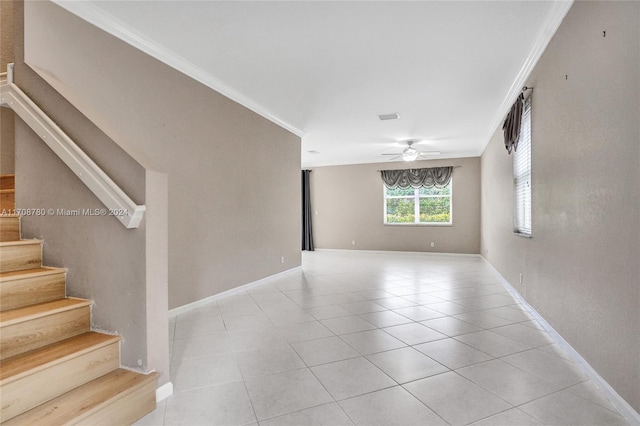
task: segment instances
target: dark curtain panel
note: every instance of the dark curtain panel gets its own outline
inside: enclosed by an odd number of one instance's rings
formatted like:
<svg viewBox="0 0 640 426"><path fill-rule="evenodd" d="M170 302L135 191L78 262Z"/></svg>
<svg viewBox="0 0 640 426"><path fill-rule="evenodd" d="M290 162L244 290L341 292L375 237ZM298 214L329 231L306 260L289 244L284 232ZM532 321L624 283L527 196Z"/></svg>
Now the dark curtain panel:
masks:
<svg viewBox="0 0 640 426"><path fill-rule="evenodd" d="M523 110L524 95L521 93L516 101L511 108L511 109L505 120L503 127L505 147L509 155L512 151L516 151L520 135L521 122Z"/></svg>
<svg viewBox="0 0 640 426"><path fill-rule="evenodd" d="M312 214L310 196L310 176L311 170L302 170L302 250L314 251L312 227Z"/></svg>
<svg viewBox="0 0 640 426"><path fill-rule="evenodd" d="M428 187L443 187L447 185L451 179L453 167L441 167L414 169L392 170L385 170L381 171L381 176L384 183L387 188L392 189L400 188L402 189Z"/></svg>

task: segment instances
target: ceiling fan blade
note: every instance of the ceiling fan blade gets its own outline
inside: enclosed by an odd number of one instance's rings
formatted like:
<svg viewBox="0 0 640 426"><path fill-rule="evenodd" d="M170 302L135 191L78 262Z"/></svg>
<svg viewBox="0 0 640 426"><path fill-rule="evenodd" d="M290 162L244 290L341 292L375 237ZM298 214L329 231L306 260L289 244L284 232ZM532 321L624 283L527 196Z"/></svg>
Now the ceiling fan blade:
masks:
<svg viewBox="0 0 640 426"><path fill-rule="evenodd" d="M401 153L384 153L380 155L393 155L395 156L402 155Z"/></svg>
<svg viewBox="0 0 640 426"><path fill-rule="evenodd" d="M419 156L434 156L441 155L441 152L439 151L424 151L419 153Z"/></svg>
<svg viewBox="0 0 640 426"><path fill-rule="evenodd" d="M388 159L391 161L393 161L397 159L402 158L402 154L400 154L395 157Z"/></svg>

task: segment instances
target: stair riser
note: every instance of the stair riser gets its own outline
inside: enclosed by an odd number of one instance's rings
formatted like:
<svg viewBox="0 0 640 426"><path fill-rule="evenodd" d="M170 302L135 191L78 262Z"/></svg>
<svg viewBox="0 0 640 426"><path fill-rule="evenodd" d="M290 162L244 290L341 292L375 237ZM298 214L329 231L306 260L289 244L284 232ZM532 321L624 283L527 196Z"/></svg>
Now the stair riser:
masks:
<svg viewBox="0 0 640 426"><path fill-rule="evenodd" d="M65 297L65 272L54 274L0 282L0 310L4 311L63 298Z"/></svg>
<svg viewBox="0 0 640 426"><path fill-rule="evenodd" d="M2 247L0 258L0 272L15 271L20 270L31 269L41 267L42 263L42 246L41 242L31 244L23 244L7 246Z"/></svg>
<svg viewBox="0 0 640 426"><path fill-rule="evenodd" d="M0 241L15 241L20 240L20 221L19 217L0 217ZM3 211L0 209L0 213Z"/></svg>
<svg viewBox="0 0 640 426"><path fill-rule="evenodd" d="M15 194L13 190L3 190L0 194L0 214L3 210L12 215L15 208Z"/></svg>
<svg viewBox="0 0 640 426"><path fill-rule="evenodd" d="M2 410L0 416L1 421L4 422L42 403L57 397L75 388L91 381L118 368L119 364L119 345L117 341L111 344L81 355L11 382L2 384Z"/></svg>
<svg viewBox="0 0 640 426"><path fill-rule="evenodd" d="M116 425L125 425L132 424L152 411L156 408L156 401L155 394L156 380L149 380L144 385L132 392L97 411L87 416L68 423L70 425L86 426L105 425L109 424Z"/></svg>
<svg viewBox="0 0 640 426"><path fill-rule="evenodd" d="M88 331L90 327L90 310L89 305L73 309L3 327L0 331L0 359L4 359L72 337Z"/></svg>
<svg viewBox="0 0 640 426"><path fill-rule="evenodd" d="M5 189L15 189L15 177L13 174L7 175L1 175L0 178L0 190Z"/></svg>

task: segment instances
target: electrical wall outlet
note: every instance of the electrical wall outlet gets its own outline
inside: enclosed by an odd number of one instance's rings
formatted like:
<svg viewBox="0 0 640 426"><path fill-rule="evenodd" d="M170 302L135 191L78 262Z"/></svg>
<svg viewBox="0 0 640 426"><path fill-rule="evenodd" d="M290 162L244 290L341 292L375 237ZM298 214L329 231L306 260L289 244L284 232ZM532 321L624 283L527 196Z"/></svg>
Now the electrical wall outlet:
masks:
<svg viewBox="0 0 640 426"><path fill-rule="evenodd" d="M285 263L285 259L283 255L281 258L281 264L284 264Z"/></svg>
<svg viewBox="0 0 640 426"><path fill-rule="evenodd" d="M356 245L356 241L354 240L352 240L351 244L354 245Z"/></svg>
<svg viewBox="0 0 640 426"><path fill-rule="evenodd" d="M431 242L430 245L432 248L435 247L435 242Z"/></svg>
<svg viewBox="0 0 640 426"><path fill-rule="evenodd" d="M523 273L520 273L519 278L519 283L522 284L523 282Z"/></svg>

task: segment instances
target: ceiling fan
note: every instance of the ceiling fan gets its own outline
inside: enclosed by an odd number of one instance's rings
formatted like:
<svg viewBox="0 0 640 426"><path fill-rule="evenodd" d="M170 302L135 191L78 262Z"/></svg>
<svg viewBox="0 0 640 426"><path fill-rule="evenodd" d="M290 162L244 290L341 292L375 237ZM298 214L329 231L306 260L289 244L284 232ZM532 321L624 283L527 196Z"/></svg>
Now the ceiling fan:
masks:
<svg viewBox="0 0 640 426"><path fill-rule="evenodd" d="M401 158L406 162L413 161L419 158L421 159L425 159L429 156L435 156L440 155L440 151L419 151L411 145L417 142L413 140L409 140L405 142L407 146L401 153L397 153L383 154L381 155L391 155L396 156L390 159L392 161L396 159Z"/></svg>

